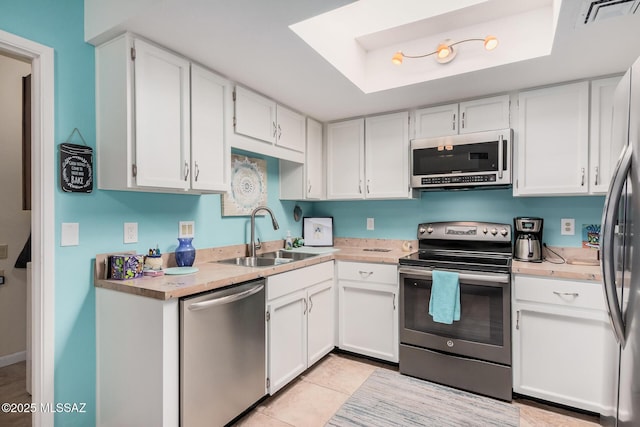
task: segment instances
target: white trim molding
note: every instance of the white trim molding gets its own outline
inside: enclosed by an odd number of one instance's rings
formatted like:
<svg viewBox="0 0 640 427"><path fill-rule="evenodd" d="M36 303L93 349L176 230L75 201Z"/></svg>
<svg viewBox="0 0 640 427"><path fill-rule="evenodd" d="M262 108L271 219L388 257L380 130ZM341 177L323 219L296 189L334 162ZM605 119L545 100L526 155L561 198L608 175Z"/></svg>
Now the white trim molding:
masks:
<svg viewBox="0 0 640 427"><path fill-rule="evenodd" d="M3 356L0 357L0 368L14 364L26 360L26 351L23 351L11 354L10 354Z"/></svg>
<svg viewBox="0 0 640 427"><path fill-rule="evenodd" d="M55 209L54 198L55 168L54 145L54 49L0 30L0 51L32 61L32 214L31 225L32 231L32 331L32 359L33 367L32 402L37 404L44 403L54 404L54 354L55 332L54 324L55 280ZM35 411L32 416L32 426L37 427L46 427L54 425L54 414Z"/></svg>

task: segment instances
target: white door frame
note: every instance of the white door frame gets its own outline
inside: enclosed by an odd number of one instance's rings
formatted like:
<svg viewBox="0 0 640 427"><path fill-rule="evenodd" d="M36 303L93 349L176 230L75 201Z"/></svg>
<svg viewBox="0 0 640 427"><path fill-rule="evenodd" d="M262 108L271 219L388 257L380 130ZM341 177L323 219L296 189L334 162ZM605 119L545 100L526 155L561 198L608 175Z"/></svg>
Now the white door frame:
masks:
<svg viewBox="0 0 640 427"><path fill-rule="evenodd" d="M55 245L55 215L54 194L55 172L54 145L54 49L0 30L0 50L31 61L32 69L32 210L31 220L32 245L32 339L32 402L40 407L41 403L54 405L54 350L55 332L54 325ZM54 416L52 412L42 412L37 410L32 414L33 427L53 426Z"/></svg>

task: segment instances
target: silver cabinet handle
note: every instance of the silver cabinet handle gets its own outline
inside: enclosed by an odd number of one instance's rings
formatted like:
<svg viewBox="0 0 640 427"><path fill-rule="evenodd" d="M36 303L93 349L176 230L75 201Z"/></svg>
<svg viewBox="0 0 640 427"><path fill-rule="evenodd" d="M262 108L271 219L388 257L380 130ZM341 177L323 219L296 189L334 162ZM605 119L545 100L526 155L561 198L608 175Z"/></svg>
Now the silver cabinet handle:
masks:
<svg viewBox="0 0 640 427"><path fill-rule="evenodd" d="M362 194L362 180L359 180L359 193Z"/></svg>
<svg viewBox="0 0 640 427"><path fill-rule="evenodd" d="M452 130L456 131L456 113L453 114L452 126Z"/></svg>
<svg viewBox="0 0 640 427"><path fill-rule="evenodd" d="M595 166L595 172L594 185L598 185L599 177L599 167L597 166Z"/></svg>
<svg viewBox="0 0 640 427"><path fill-rule="evenodd" d="M307 192L309 193L311 192L312 184L310 180L308 180L308 188Z"/></svg>
<svg viewBox="0 0 640 427"><path fill-rule="evenodd" d="M185 161L185 167L184 176L184 180L186 181L188 180L189 172L189 166L188 162Z"/></svg>
<svg viewBox="0 0 640 427"><path fill-rule="evenodd" d="M360 270L359 273L361 277L366 278L370 277L373 273L373 271L368 271L370 272Z"/></svg>
<svg viewBox="0 0 640 427"><path fill-rule="evenodd" d="M579 297L579 293L575 292L574 293L568 292L561 292L553 291L553 295L554 294L560 297L565 296L569 296L575 298Z"/></svg>
<svg viewBox="0 0 640 427"><path fill-rule="evenodd" d="M281 138L282 132L281 127L278 123L277 130L278 128L278 140L282 139Z"/></svg>
<svg viewBox="0 0 640 427"><path fill-rule="evenodd" d="M396 308L396 304L395 302L396 296L395 292L393 295L392 305L393 303L393 309L395 312Z"/></svg>
<svg viewBox="0 0 640 427"><path fill-rule="evenodd" d="M615 285L614 243L615 237L614 227L618 214L619 205L627 176L631 167L632 159L632 149L630 145L626 145L616 165L605 201L603 212L600 243L603 256L601 262L603 285L607 309L616 340L624 348L626 343L624 323Z"/></svg>
<svg viewBox="0 0 640 427"><path fill-rule="evenodd" d="M584 186L585 184L585 168L581 168L581 186Z"/></svg>
<svg viewBox="0 0 640 427"><path fill-rule="evenodd" d="M275 122L276 121L272 122L273 128L273 137L275 138L277 134L277 127Z"/></svg>
<svg viewBox="0 0 640 427"><path fill-rule="evenodd" d="M265 286L261 284L247 290L234 294L205 301L196 303L189 305L188 309L192 311L197 311L205 309L238 301L246 298L252 295L261 291Z"/></svg>
<svg viewBox="0 0 640 427"><path fill-rule="evenodd" d="M465 127L465 112L462 113L462 117L461 128L464 129Z"/></svg>
<svg viewBox="0 0 640 427"><path fill-rule="evenodd" d="M519 330L520 315L520 311L519 309L516 313L516 330Z"/></svg>
<svg viewBox="0 0 640 427"><path fill-rule="evenodd" d="M503 140L503 136L499 134L498 141L498 178L501 179L503 178L503 163L504 159L503 146L504 148Z"/></svg>
<svg viewBox="0 0 640 427"><path fill-rule="evenodd" d="M309 297L309 307L308 312L310 313L313 307L313 304L312 299L313 298Z"/></svg>
<svg viewBox="0 0 640 427"><path fill-rule="evenodd" d="M304 303L304 309L303 314L304 316L307 312L308 308L308 304L306 299L307 298L303 299Z"/></svg>
<svg viewBox="0 0 640 427"><path fill-rule="evenodd" d="M366 190L367 190L367 194L370 194L370 179L367 179Z"/></svg>
<svg viewBox="0 0 640 427"><path fill-rule="evenodd" d="M198 181L199 173L199 168L198 163L199 162L195 161L195 179L196 183Z"/></svg>

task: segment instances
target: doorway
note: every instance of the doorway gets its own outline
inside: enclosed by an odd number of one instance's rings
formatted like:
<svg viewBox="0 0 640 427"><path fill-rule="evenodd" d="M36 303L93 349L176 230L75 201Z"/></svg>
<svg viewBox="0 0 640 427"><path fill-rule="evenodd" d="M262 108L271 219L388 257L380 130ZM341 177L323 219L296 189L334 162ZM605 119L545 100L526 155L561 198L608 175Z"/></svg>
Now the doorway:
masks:
<svg viewBox="0 0 640 427"><path fill-rule="evenodd" d="M54 226L55 222L54 189L55 175L54 152L54 52L51 48L0 30L0 54L12 57L31 64L32 77L31 110L32 193L31 200L32 205L30 226L32 238L31 243L32 252L31 314L32 336L31 340L32 356L32 402L37 405L54 403L54 334L55 256L54 243L55 237ZM44 413L37 411L32 414L32 426L53 426L53 413Z"/></svg>

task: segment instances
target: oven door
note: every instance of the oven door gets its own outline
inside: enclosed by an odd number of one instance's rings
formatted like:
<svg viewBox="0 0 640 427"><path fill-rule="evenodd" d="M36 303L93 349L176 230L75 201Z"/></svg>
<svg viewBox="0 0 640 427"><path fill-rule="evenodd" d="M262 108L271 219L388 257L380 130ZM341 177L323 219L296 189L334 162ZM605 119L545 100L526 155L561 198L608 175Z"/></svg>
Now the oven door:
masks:
<svg viewBox="0 0 640 427"><path fill-rule="evenodd" d="M459 272L460 294L460 320L450 325L434 322L428 311L432 282L432 272L428 269L400 267L399 271L400 285L400 343L507 365L511 365L511 296L510 275L502 273L468 272Z"/></svg>

